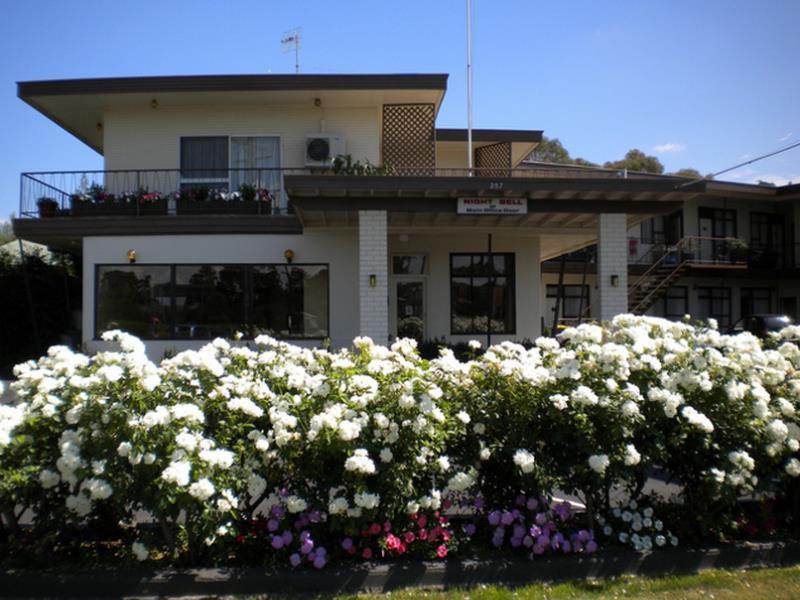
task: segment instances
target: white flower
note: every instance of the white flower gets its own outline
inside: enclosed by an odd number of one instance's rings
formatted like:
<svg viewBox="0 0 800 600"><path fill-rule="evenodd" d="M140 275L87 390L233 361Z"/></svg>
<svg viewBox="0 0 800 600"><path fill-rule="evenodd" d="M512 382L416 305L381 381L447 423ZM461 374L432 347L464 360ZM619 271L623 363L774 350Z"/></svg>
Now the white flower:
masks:
<svg viewBox="0 0 800 600"><path fill-rule="evenodd" d="M181 486L187 486L190 480L191 464L187 461L176 461L171 463L162 471L161 478L168 482Z"/></svg>
<svg viewBox="0 0 800 600"><path fill-rule="evenodd" d="M53 471L46 469L44 469L40 472L39 477L40 483L44 489L49 489L59 484L61 480L61 478L59 474Z"/></svg>
<svg viewBox="0 0 800 600"><path fill-rule="evenodd" d="M234 454L230 451L222 449L209 449L203 450L199 453L199 458L211 466L219 467L223 469L227 469L231 467L234 461Z"/></svg>
<svg viewBox="0 0 800 600"><path fill-rule="evenodd" d="M353 456L348 457L345 462L345 469L351 472L355 472L363 474L373 474L376 470L374 462L369 457L367 450L363 449L358 449L354 451Z"/></svg>
<svg viewBox="0 0 800 600"><path fill-rule="evenodd" d="M471 475L465 472L457 472L448 482L447 487L453 491L458 492L467 490L475 484L475 478Z"/></svg>
<svg viewBox="0 0 800 600"><path fill-rule="evenodd" d="M456 416L460 422L461 421L465 425L469 423L471 419L469 414L466 412L462 410L457 413Z"/></svg>
<svg viewBox="0 0 800 600"><path fill-rule="evenodd" d="M380 501L380 496L377 494L365 493L358 493L354 495L354 503L358 506L368 510L374 509L379 505Z"/></svg>
<svg viewBox="0 0 800 600"><path fill-rule="evenodd" d="M227 403L227 408L233 411L239 411L251 417L258 418L264 415L264 410L253 402L251 399L243 397L237 397L230 399Z"/></svg>
<svg viewBox="0 0 800 600"><path fill-rule="evenodd" d="M785 464L785 469L786 473L793 477L797 477L800 476L800 461L796 458L792 458Z"/></svg>
<svg viewBox="0 0 800 600"><path fill-rule="evenodd" d="M181 403L170 407L171 416L175 419L183 419L188 422L201 424L205 422L205 415L199 407L193 404Z"/></svg>
<svg viewBox="0 0 800 600"><path fill-rule="evenodd" d="M627 444L625 448L625 455L624 462L626 466L631 466L639 464L641 456L633 444Z"/></svg>
<svg viewBox="0 0 800 600"><path fill-rule="evenodd" d="M782 442L789 436L789 430L786 424L781 419L776 419L767 424L767 432L775 441Z"/></svg>
<svg viewBox="0 0 800 600"><path fill-rule="evenodd" d="M339 424L338 432L341 439L345 441L350 441L359 437L361 430L361 426L354 422L346 420L342 420Z"/></svg>
<svg viewBox="0 0 800 600"><path fill-rule="evenodd" d="M681 410L681 414L691 424L702 431L709 433L714 432L714 425L707 416L690 406L686 405Z"/></svg>
<svg viewBox="0 0 800 600"><path fill-rule="evenodd" d="M442 456L437 459L437 463L440 471L445 472L450 469L450 461L448 456Z"/></svg>
<svg viewBox="0 0 800 600"><path fill-rule="evenodd" d="M142 543L137 541L132 544L132 551L136 559L141 562L147 560L149 557L149 552L146 546Z"/></svg>
<svg viewBox="0 0 800 600"><path fill-rule="evenodd" d="M182 448L189 452L191 452L195 450L198 444L196 437L192 434L186 431L183 431L176 436L175 441L176 445L180 448Z"/></svg>
<svg viewBox="0 0 800 600"><path fill-rule="evenodd" d="M598 455L593 455L589 457L588 462L591 469L599 474L603 475L610 463L608 455L604 454Z"/></svg>
<svg viewBox="0 0 800 600"><path fill-rule="evenodd" d="M328 511L331 515L342 514L348 510L349 506L347 499L342 497L339 497L334 499L329 502Z"/></svg>
<svg viewBox="0 0 800 600"><path fill-rule="evenodd" d="M475 434L481 435L485 433L485 425L482 423L478 422L473 426L473 430Z"/></svg>
<svg viewBox="0 0 800 600"><path fill-rule="evenodd" d="M208 478L203 478L193 483L189 487L188 491L190 495L199 500L204 501L213 496L216 490L212 482Z"/></svg>
<svg viewBox="0 0 800 600"><path fill-rule="evenodd" d="M573 402L580 405L596 405L599 401L598 396L591 389L583 385L581 385L571 393L570 397Z"/></svg>
<svg viewBox="0 0 800 600"><path fill-rule="evenodd" d="M306 501L302 498L295 495L291 495L286 498L286 502L287 510L291 513L299 513L305 511L308 505Z"/></svg>
<svg viewBox="0 0 800 600"><path fill-rule="evenodd" d="M522 472L527 474L533 472L535 461L534 455L528 451L523 449L519 449L514 453L513 462L519 467Z"/></svg>
<svg viewBox="0 0 800 600"><path fill-rule="evenodd" d="M247 482L248 490L248 494L251 499L257 499L265 492L267 483L265 479L255 473L251 473L248 478Z"/></svg>
<svg viewBox="0 0 800 600"><path fill-rule="evenodd" d="M482 345L480 341L476 340L471 340L468 342L468 346L471 350L476 351L480 349Z"/></svg>
<svg viewBox="0 0 800 600"><path fill-rule="evenodd" d="M130 442L121 442L117 448L117 452L119 456L124 458L129 456L132 450L132 446Z"/></svg>
<svg viewBox="0 0 800 600"><path fill-rule="evenodd" d="M110 484L101 479L93 478L85 481L81 484L82 489L86 489L89 493L92 500L101 500L106 499L112 495L113 489Z"/></svg>
<svg viewBox="0 0 800 600"><path fill-rule="evenodd" d="M393 455L392 450L387 447L385 447L381 450L379 455L381 462L388 463L393 460Z"/></svg>

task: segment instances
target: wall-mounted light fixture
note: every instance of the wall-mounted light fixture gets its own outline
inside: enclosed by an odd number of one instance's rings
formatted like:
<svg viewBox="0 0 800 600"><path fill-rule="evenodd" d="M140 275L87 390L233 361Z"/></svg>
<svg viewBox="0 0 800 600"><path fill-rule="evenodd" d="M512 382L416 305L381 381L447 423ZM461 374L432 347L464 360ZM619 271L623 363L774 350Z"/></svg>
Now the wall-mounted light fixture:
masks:
<svg viewBox="0 0 800 600"><path fill-rule="evenodd" d="M317 98L314 98L314 106L317 107L321 107L321 100L319 97L315 97Z"/></svg>
<svg viewBox="0 0 800 600"><path fill-rule="evenodd" d="M101 131L103 130L103 126L102 122L98 122L97 121L96 126L97 131Z"/></svg>
<svg viewBox="0 0 800 600"><path fill-rule="evenodd" d="M157 109L159 105L158 99L154 98L152 99L151 100L150 105L152 109Z"/></svg>
<svg viewBox="0 0 800 600"><path fill-rule="evenodd" d="M372 288L376 287L377 283L377 276L374 274L370 274L369 277L369 284L371 288Z"/></svg>
<svg viewBox="0 0 800 600"><path fill-rule="evenodd" d="M286 260L286 262L290 264L292 263L295 256L295 255L294 251L290 249L286 249L284 252L284 256Z"/></svg>
<svg viewBox="0 0 800 600"><path fill-rule="evenodd" d="M618 287L619 285L619 275L614 274L610 276L610 283L612 287Z"/></svg>
<svg viewBox="0 0 800 600"><path fill-rule="evenodd" d="M137 258L137 254L136 250L130 248L127 252L127 258L130 264L136 263Z"/></svg>

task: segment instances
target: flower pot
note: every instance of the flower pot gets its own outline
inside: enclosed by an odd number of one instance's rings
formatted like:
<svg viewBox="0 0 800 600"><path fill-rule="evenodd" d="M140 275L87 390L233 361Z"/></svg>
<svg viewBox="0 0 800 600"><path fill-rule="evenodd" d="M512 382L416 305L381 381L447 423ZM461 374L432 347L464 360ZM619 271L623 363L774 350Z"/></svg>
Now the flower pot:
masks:
<svg viewBox="0 0 800 600"><path fill-rule="evenodd" d="M42 198L37 202L38 212L40 218L50 218L55 217L58 209L58 203L54 199L46 198Z"/></svg>
<svg viewBox="0 0 800 600"><path fill-rule="evenodd" d="M239 200L235 201L219 200L215 199L211 200L197 200L178 198L176 205L177 214L271 214L271 208L269 203L253 200Z"/></svg>

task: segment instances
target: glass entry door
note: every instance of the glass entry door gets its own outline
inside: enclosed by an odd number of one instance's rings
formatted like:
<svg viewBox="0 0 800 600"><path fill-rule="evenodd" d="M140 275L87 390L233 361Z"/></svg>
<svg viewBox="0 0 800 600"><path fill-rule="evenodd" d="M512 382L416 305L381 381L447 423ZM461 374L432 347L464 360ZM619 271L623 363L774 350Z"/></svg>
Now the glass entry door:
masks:
<svg viewBox="0 0 800 600"><path fill-rule="evenodd" d="M423 279L403 279L395 281L396 305L396 332L397 338L412 338L421 343L425 338L425 288Z"/></svg>

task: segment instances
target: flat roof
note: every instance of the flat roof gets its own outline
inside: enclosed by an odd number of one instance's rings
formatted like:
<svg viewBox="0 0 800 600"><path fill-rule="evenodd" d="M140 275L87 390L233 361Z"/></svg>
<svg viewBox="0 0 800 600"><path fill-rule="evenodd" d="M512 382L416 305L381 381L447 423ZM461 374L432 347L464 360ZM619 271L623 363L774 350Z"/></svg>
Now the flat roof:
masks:
<svg viewBox="0 0 800 600"><path fill-rule="evenodd" d="M244 75L151 76L27 81L17 82L18 96L24 99L31 96L40 96L86 94L181 92L271 91L346 90L446 90L448 74L322 74L258 75Z"/></svg>
<svg viewBox="0 0 800 600"><path fill-rule="evenodd" d="M514 142L537 143L542 141L543 130L519 130L497 129L472 129L472 139L476 142ZM436 138L437 142L467 142L467 129L445 128L436 128Z"/></svg>

